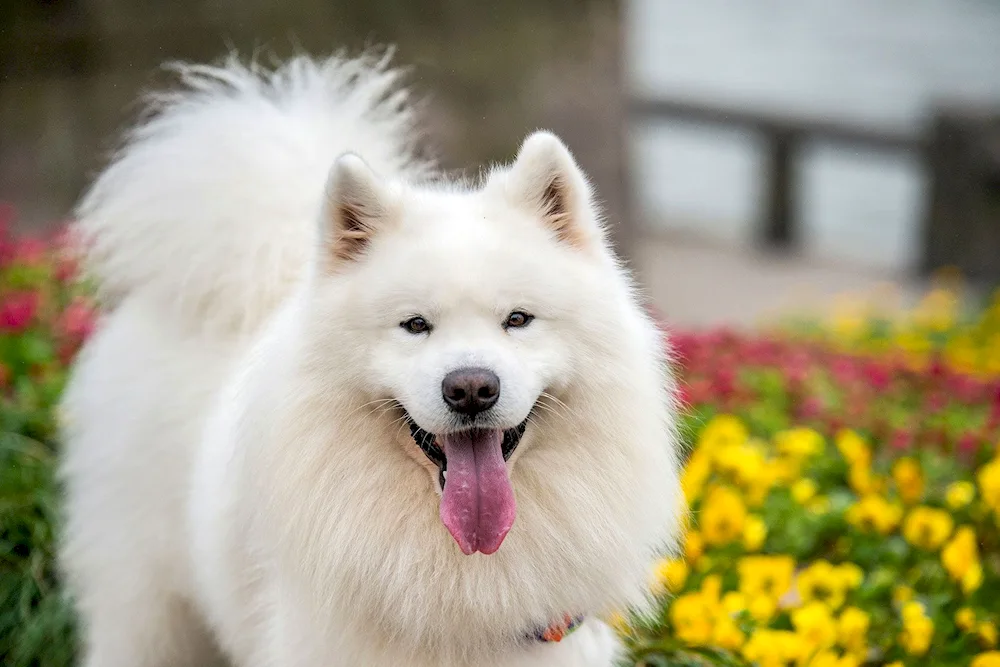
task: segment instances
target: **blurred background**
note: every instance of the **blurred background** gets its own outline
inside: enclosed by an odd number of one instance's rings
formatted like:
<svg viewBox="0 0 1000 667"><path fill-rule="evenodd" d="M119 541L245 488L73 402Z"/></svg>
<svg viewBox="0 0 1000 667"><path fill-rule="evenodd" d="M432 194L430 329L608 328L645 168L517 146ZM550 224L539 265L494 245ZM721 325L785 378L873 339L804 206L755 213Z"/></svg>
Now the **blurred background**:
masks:
<svg viewBox="0 0 1000 667"><path fill-rule="evenodd" d="M137 96L167 79L157 66L168 60L216 60L232 47L245 54L285 56L395 43L398 62L412 67L411 85L427 102L424 116L427 145L449 169L476 170L485 161L510 158L527 131L546 126L563 136L598 186L620 248L667 319L682 326L748 325L787 309L823 306L843 292L870 292L890 281L903 301L922 290L925 277L946 266L960 272L981 289L1000 283L1000 3L995 0L585 0L371 0L353 3L342 0L3 0L0 4L0 200L14 205L20 230L41 231L66 219L83 187L106 160L121 128L137 115Z"/></svg>

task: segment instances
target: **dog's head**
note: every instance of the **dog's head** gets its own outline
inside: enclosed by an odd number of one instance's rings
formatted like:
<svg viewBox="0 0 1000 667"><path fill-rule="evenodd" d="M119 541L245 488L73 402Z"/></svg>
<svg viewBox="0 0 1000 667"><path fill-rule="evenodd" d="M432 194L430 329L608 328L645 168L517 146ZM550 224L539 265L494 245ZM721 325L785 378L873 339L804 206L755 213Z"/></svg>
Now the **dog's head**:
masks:
<svg viewBox="0 0 1000 667"><path fill-rule="evenodd" d="M508 472L521 440L541 412L569 414L563 398L580 375L591 372L595 357L627 307L619 285L608 285L621 277L602 232L587 180L566 148L554 135L540 132L527 138L512 166L493 170L479 187L469 190L450 186L416 187L380 178L360 157L345 155L336 162L328 183L323 218L325 235L317 282L332 295L319 321L338 320L352 332L350 353L337 375L352 377L371 407L395 417L408 435L417 465L425 465L441 492L441 519L465 554L496 552L515 519L515 500Z"/></svg>

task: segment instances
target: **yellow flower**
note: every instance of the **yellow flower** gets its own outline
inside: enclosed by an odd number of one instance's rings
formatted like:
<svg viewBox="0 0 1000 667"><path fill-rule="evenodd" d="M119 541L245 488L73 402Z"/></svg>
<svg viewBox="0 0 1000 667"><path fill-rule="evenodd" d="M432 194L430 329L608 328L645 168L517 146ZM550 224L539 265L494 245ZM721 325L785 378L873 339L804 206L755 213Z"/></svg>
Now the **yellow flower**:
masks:
<svg viewBox="0 0 1000 667"><path fill-rule="evenodd" d="M700 435L697 446L706 450L719 450L731 445L740 445L746 442L749 437L749 432L741 420L734 416L723 414L714 417L707 423Z"/></svg>
<svg viewBox="0 0 1000 667"><path fill-rule="evenodd" d="M916 460L910 457L902 457L893 465L892 472L893 479L902 500L907 504L914 504L919 501L923 494L924 484L923 476L919 465Z"/></svg>
<svg viewBox="0 0 1000 667"><path fill-rule="evenodd" d="M761 629L753 634L742 649L742 655L747 661L762 667L784 667L790 662L803 660L806 656L808 648L804 646L802 639L795 633L785 630L779 630Z"/></svg>
<svg viewBox="0 0 1000 667"><path fill-rule="evenodd" d="M968 526L962 526L956 531L954 536L942 550L941 555L942 562L952 579L963 584L966 593L970 593L977 588L982 579L982 570L979 560L977 539L974 530Z"/></svg>
<svg viewBox="0 0 1000 667"><path fill-rule="evenodd" d="M662 559L656 565L654 569L654 579L652 589L657 593L661 593L665 591L676 593L682 589L688 575L688 567L684 560L674 559Z"/></svg>
<svg viewBox="0 0 1000 667"><path fill-rule="evenodd" d="M885 667L905 667L904 663L901 661L893 661L892 663L888 663Z"/></svg>
<svg viewBox="0 0 1000 667"><path fill-rule="evenodd" d="M734 591L725 594L721 601L722 608L727 614L734 615L739 613L747 608L747 601L744 595L741 593Z"/></svg>
<svg viewBox="0 0 1000 667"><path fill-rule="evenodd" d="M608 625L620 636L627 636L632 631L625 616L618 612L613 612L606 620Z"/></svg>
<svg viewBox="0 0 1000 667"><path fill-rule="evenodd" d="M885 480L881 477L872 473L870 467L859 465L854 465L849 469L848 478L849 486L860 496L864 496L881 493L884 489L885 485Z"/></svg>
<svg viewBox="0 0 1000 667"><path fill-rule="evenodd" d="M981 496L984 502L992 509L1000 515L1000 455L978 470L977 478Z"/></svg>
<svg viewBox="0 0 1000 667"><path fill-rule="evenodd" d="M771 620L777 611L778 607L778 601L773 598L764 595L760 595L751 599L748 610L752 618L760 624L765 624Z"/></svg>
<svg viewBox="0 0 1000 667"><path fill-rule="evenodd" d="M834 610L838 609L844 604L847 592L859 586L863 578L863 574L858 566L851 564L836 566L824 560L818 560L802 571L798 576L796 582L798 592L804 603L815 601L822 603Z"/></svg>
<svg viewBox="0 0 1000 667"><path fill-rule="evenodd" d="M675 599L670 608L670 619L676 635L683 642L694 645L705 645L710 642L713 631L714 608L710 601L700 591L683 595Z"/></svg>
<svg viewBox="0 0 1000 667"><path fill-rule="evenodd" d="M971 482L965 481L959 481L953 483L947 487L946 494L946 503L950 509L954 511L965 507L971 503L975 495L975 487Z"/></svg>
<svg viewBox="0 0 1000 667"><path fill-rule="evenodd" d="M974 610L968 607L963 607L956 612L955 619L956 626L960 629L966 632L970 632L976 625L976 615Z"/></svg>
<svg viewBox="0 0 1000 667"><path fill-rule="evenodd" d="M711 545L718 546L724 545L733 541L742 535L747 513L746 508L738 493L727 487L715 487L708 494L701 509L700 526L705 542Z"/></svg>
<svg viewBox="0 0 1000 667"><path fill-rule="evenodd" d="M953 521L950 515L945 511L925 506L921 506L913 509L906 518L903 528L903 536L913 545L923 549L932 551L940 548L952 532Z"/></svg>
<svg viewBox="0 0 1000 667"><path fill-rule="evenodd" d="M892 596L893 602L899 605L912 601L914 597L914 593L913 589L905 585L900 585L893 588Z"/></svg>
<svg viewBox="0 0 1000 667"><path fill-rule="evenodd" d="M971 662L970 667L1000 667L1000 651L989 651L978 655Z"/></svg>
<svg viewBox="0 0 1000 667"><path fill-rule="evenodd" d="M739 560L737 565L739 574L739 589L742 594L752 601L757 598L762 597L775 602L783 596L789 589L791 585L795 567L795 560L788 556L748 556Z"/></svg>
<svg viewBox="0 0 1000 667"><path fill-rule="evenodd" d="M921 656L925 654L929 648L934 631L934 624L924 613L922 606L914 601L905 605L902 612L903 620L903 629L898 638L901 645L906 652L912 655Z"/></svg>
<svg viewBox="0 0 1000 667"><path fill-rule="evenodd" d="M813 498L817 492L818 488L816 483L812 479L804 478L794 484L791 489L791 493L794 500L801 505L803 505Z"/></svg>
<svg viewBox="0 0 1000 667"><path fill-rule="evenodd" d="M902 516L902 510L900 506L889 502L880 495L869 495L864 497L849 508L846 515L848 522L861 530L869 532L873 531L883 535L889 534L897 527Z"/></svg>
<svg viewBox="0 0 1000 667"><path fill-rule="evenodd" d="M977 590L981 586L983 578L983 571L980 563L975 563L965 574L960 582L963 592L968 595Z"/></svg>
<svg viewBox="0 0 1000 667"><path fill-rule="evenodd" d="M802 427L779 432L773 438L778 451L796 461L800 461L822 452L824 447L823 437L815 430Z"/></svg>
<svg viewBox="0 0 1000 667"><path fill-rule="evenodd" d="M705 450L696 450L689 458L684 468L681 478L681 485L686 501L690 505L700 496L705 483L712 473L711 457Z"/></svg>
<svg viewBox="0 0 1000 667"><path fill-rule="evenodd" d="M808 667L858 667L859 662L854 656L850 655L839 656L835 651L829 650L818 652L808 663Z"/></svg>
<svg viewBox="0 0 1000 667"><path fill-rule="evenodd" d="M684 548L685 557L688 562L693 565L700 559L704 552L704 541L700 532L696 531L689 531L686 536Z"/></svg>
<svg viewBox="0 0 1000 667"><path fill-rule="evenodd" d="M848 651L855 654L863 654L866 648L867 636L870 624L870 618L869 614L856 607L847 607L842 612L837 623L838 641L841 646Z"/></svg>
<svg viewBox="0 0 1000 667"><path fill-rule="evenodd" d="M731 651L735 651L744 644L746 637L730 615L720 615L715 624L712 636L712 645Z"/></svg>
<svg viewBox="0 0 1000 667"><path fill-rule="evenodd" d="M870 465L871 459L871 452L868 446L862 438L854 430L844 429L839 432L836 437L836 445L841 454L851 467L858 466L866 468Z"/></svg>
<svg viewBox="0 0 1000 667"><path fill-rule="evenodd" d="M980 623L977 629L980 641L986 648L993 648L997 645L998 637L998 631L996 626L993 622L985 621Z"/></svg>
<svg viewBox="0 0 1000 667"><path fill-rule="evenodd" d="M830 503L829 498L823 495L818 495L808 504L808 510L814 514L824 514L830 510Z"/></svg>
<svg viewBox="0 0 1000 667"><path fill-rule="evenodd" d="M837 640L837 625L827 606L819 602L811 602L791 612L791 620L796 631L812 651L831 647Z"/></svg>
<svg viewBox="0 0 1000 667"><path fill-rule="evenodd" d="M757 551L762 547L767 535L767 527L764 521L759 516L751 515L746 520L743 532L743 544L745 549L752 552Z"/></svg>

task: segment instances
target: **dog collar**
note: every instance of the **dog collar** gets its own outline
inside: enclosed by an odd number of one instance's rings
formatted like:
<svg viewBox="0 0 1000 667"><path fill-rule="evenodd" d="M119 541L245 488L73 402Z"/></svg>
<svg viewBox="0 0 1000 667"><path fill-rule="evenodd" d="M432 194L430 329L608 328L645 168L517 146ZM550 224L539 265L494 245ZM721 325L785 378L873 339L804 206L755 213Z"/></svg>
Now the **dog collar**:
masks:
<svg viewBox="0 0 1000 667"><path fill-rule="evenodd" d="M573 617L566 613L563 619L550 625L546 628L535 631L529 638L535 641L547 643L559 642L577 630L584 620L586 616L582 615Z"/></svg>

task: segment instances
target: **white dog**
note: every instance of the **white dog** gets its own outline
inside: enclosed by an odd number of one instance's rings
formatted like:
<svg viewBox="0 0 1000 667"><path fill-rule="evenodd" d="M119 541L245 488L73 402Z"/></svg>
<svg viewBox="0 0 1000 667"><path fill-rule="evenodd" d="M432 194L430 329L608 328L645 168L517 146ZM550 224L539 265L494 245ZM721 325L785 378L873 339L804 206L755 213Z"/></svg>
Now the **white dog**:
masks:
<svg viewBox="0 0 1000 667"><path fill-rule="evenodd" d="M107 312L102 325L78 360L63 403L68 514L62 559L82 620L87 667L197 666L222 658L239 667L608 666L620 647L601 617L613 610L646 604L650 563L675 538L681 508L671 392L660 333L641 308L629 279L609 249L586 178L557 137L540 131L526 139L514 164L494 169L473 185L445 181L413 153L413 115L384 58L295 60L270 73L231 62L221 67L181 67L182 90L161 97L81 203L79 225Z"/></svg>

